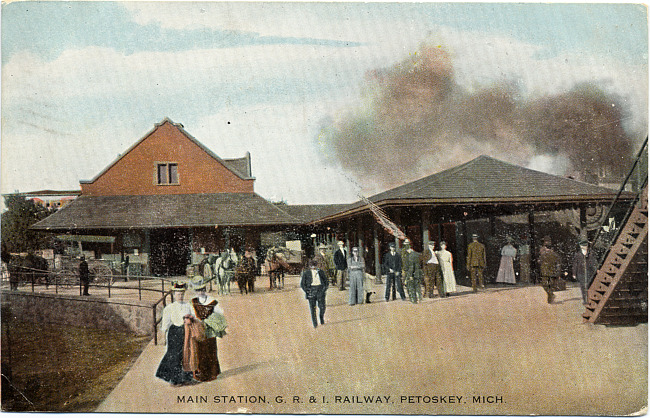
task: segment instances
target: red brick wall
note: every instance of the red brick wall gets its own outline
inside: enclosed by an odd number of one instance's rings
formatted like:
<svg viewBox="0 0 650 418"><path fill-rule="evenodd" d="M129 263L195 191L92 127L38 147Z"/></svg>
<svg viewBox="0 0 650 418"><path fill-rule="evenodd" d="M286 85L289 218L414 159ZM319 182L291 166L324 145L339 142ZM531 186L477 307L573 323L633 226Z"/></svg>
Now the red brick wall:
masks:
<svg viewBox="0 0 650 418"><path fill-rule="evenodd" d="M92 183L81 183L82 195L142 195L165 194L220 193L253 193L254 180L245 180L240 178L208 154L175 126L166 121ZM178 163L178 173L179 185L156 185L156 162L169 162Z"/></svg>

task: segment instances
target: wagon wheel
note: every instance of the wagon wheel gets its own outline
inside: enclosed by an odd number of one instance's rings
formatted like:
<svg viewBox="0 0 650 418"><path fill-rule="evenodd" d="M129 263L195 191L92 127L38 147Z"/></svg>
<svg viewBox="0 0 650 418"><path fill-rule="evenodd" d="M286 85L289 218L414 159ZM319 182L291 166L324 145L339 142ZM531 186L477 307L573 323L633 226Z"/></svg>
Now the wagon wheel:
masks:
<svg viewBox="0 0 650 418"><path fill-rule="evenodd" d="M55 273L55 281L59 286L68 288L73 286L78 285L79 281L78 273L74 270L70 269L63 269Z"/></svg>
<svg viewBox="0 0 650 418"><path fill-rule="evenodd" d="M90 268L90 273L91 277L93 277L95 282L99 283L113 285L113 273L111 268L107 266L102 264L98 264Z"/></svg>

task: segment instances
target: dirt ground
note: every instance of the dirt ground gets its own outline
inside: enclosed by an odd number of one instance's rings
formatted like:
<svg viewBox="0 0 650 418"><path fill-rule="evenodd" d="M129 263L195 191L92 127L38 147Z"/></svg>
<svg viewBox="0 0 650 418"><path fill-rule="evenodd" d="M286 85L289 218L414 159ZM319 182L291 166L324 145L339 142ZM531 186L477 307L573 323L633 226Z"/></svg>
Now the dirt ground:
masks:
<svg viewBox="0 0 650 418"><path fill-rule="evenodd" d="M130 334L96 330L78 327L42 324L36 324L9 318L9 311L3 309L2 372L2 408L4 412L34 411L45 412L92 412L120 381L143 350L149 339Z"/></svg>
<svg viewBox="0 0 650 418"><path fill-rule="evenodd" d="M330 287L327 297L326 325L313 329L307 303L297 285L297 277L291 277L284 290L265 291L245 296L237 294L218 297L229 321L229 334L219 341L219 357L223 373L214 382L174 388L153 376L165 347L149 345L123 380L98 408L97 412L276 413L343 414L602 415L622 415L643 412L647 405L647 323L631 327L611 327L583 324L581 317L583 311L578 287L557 293L557 303L548 305L541 287L519 287L487 290L474 295L465 287L460 294L446 299L428 299L417 305L401 301L383 302L383 286L377 286L372 304L348 306L346 293Z"/></svg>

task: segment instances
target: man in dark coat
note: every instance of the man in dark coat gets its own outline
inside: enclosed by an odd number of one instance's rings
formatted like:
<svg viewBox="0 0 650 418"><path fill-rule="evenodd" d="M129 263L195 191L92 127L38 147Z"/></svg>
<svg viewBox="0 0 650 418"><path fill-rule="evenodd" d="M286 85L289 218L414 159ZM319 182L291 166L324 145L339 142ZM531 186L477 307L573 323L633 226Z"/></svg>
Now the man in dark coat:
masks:
<svg viewBox="0 0 650 418"><path fill-rule="evenodd" d="M412 303L418 303L422 298L421 284L423 275L420 266L420 254L414 251L411 247L410 243L405 242L404 245L405 250L403 266L405 284L408 290L409 296Z"/></svg>
<svg viewBox="0 0 650 418"><path fill-rule="evenodd" d="M430 298L434 298L434 288L438 288L438 293L441 298L446 296L446 292L443 288L443 280L441 267L435 249L435 241L429 241L426 249L422 252L420 260L422 264L422 268L424 276L425 288L424 296Z"/></svg>
<svg viewBox="0 0 650 418"><path fill-rule="evenodd" d="M540 268L541 284L547 295L547 301L550 305L555 300L555 296L553 292L554 287L556 286L559 279L561 267L561 261L559 256L551 247L551 238L547 236L543 240L543 245L540 249L540 256L539 260Z"/></svg>
<svg viewBox="0 0 650 418"><path fill-rule="evenodd" d="M468 244L466 264L467 269L470 275L473 291L477 293L477 286L484 288L484 284L483 271L486 266L486 254L485 247L482 243L478 242L478 234L472 234L472 243Z"/></svg>
<svg viewBox="0 0 650 418"><path fill-rule="evenodd" d="M318 327L318 322L316 314L316 305L318 305L319 311L319 319L322 326L324 322L326 292L328 287L328 280L324 271L318 268L318 262L312 258L309 263L309 269L302 271L300 286L305 293L305 296L309 303L312 321L314 328Z"/></svg>
<svg viewBox="0 0 650 418"><path fill-rule="evenodd" d="M336 279L339 281L340 285L339 289L342 291L345 290L345 285L347 277L347 261L348 255L343 241L338 241L338 249L334 252L333 259L336 271Z"/></svg>
<svg viewBox="0 0 650 418"><path fill-rule="evenodd" d="M85 256L81 255L81 261L79 265L79 273L80 281L83 286L83 295L89 295L88 291L89 287L90 279L88 264L85 259Z"/></svg>
<svg viewBox="0 0 650 418"><path fill-rule="evenodd" d="M580 240L579 245L580 249L574 254L573 261L573 267L572 272L573 278L579 282L581 289L583 301L585 305L588 303L588 290L591 279L595 273L597 268L595 258L593 254L589 254L588 249L588 240Z"/></svg>
<svg viewBox="0 0 650 418"><path fill-rule="evenodd" d="M392 292L392 300L396 300L396 291L399 293L402 300L406 299L401 279L402 263L401 255L397 253L395 243L391 242L389 245L389 251L383 255L382 266L386 276L386 286L385 297L386 301L389 301Z"/></svg>

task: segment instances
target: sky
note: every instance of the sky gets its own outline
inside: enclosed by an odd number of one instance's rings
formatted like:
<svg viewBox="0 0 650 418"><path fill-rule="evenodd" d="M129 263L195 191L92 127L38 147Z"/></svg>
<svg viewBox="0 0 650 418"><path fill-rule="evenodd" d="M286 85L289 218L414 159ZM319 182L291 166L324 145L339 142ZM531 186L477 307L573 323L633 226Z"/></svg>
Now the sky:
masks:
<svg viewBox="0 0 650 418"><path fill-rule="evenodd" d="M184 125L184 129L222 158L238 158L250 151L256 192L268 199L292 204L353 202L360 193L368 195L381 191L385 185L343 166L320 135L338 120L369 110L368 75L404 62L427 45L443 49L453 62L453 83L469 93L502 82L515 83L520 95L536 98L561 94L582 83L596 83L603 91L616 97L626 116L620 121L632 138L647 136L648 112L648 39L646 6L642 4L570 3L344 3L144 2L29 2L2 3L2 66L1 193L47 189L64 190L79 189L79 181L92 178L166 117ZM493 152L495 157L552 173L548 155L499 152L495 147L462 153L467 161L476 154ZM417 175L437 172L448 167L442 157L418 167ZM407 164L395 168L409 174Z"/></svg>

